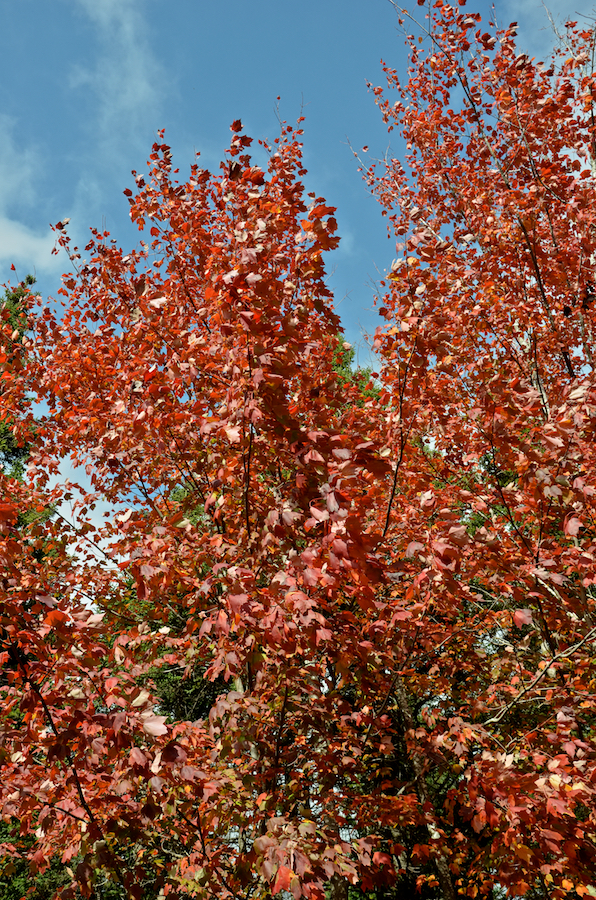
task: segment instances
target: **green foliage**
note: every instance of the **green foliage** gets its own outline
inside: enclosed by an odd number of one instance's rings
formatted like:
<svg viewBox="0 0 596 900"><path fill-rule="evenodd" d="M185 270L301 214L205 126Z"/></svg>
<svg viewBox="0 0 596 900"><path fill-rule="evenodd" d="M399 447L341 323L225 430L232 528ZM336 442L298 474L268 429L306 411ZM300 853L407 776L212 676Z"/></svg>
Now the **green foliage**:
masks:
<svg viewBox="0 0 596 900"><path fill-rule="evenodd" d="M355 352L352 346L344 341L342 335L338 335L337 342L333 355L332 368L337 374L339 384L348 388L355 388L359 397L356 402L358 406L363 406L365 401L378 396L380 392L371 379L372 371L370 367L354 367Z"/></svg>
<svg viewBox="0 0 596 900"><path fill-rule="evenodd" d="M14 290L6 289L3 301L3 308L9 310L9 322L13 328L19 332L20 338L26 332L26 317L23 302L29 293L29 288L35 283L36 279L31 275L27 275L23 282Z"/></svg>
<svg viewBox="0 0 596 900"><path fill-rule="evenodd" d="M170 500L174 502L179 503L184 510L186 519L193 525L197 525L198 522L207 520L204 512L202 503L197 503L191 485L187 484L175 487L170 496Z"/></svg>
<svg viewBox="0 0 596 900"><path fill-rule="evenodd" d="M221 678L212 682L206 679L202 668L197 668L190 675L185 675L184 669L179 666L164 666L152 670L150 676L159 699L159 710L163 715L167 715L172 722L181 721L194 721L207 718L215 701L220 694L229 691L230 687Z"/></svg>
<svg viewBox="0 0 596 900"><path fill-rule="evenodd" d="M43 872L33 876L27 860L5 856L0 858L0 900L21 900L29 890L28 900L48 900L56 891L70 883L72 879L66 870L66 866L59 861L58 857L52 859L50 866ZM27 849L33 842L33 838L20 836L17 822L12 823L0 822L0 843L11 843L18 852L26 853Z"/></svg>
<svg viewBox="0 0 596 900"><path fill-rule="evenodd" d="M17 443L10 423L6 421L0 421L0 463L10 476L22 479L24 471L24 465L29 453L29 446ZM22 283L15 290L6 289L4 297L0 302L4 310L8 310L8 322L13 332L17 332L18 336L14 338L14 342L17 347L17 353L22 352L18 346L27 326L26 313L23 302L28 293L28 288L35 283L35 278L29 274Z"/></svg>

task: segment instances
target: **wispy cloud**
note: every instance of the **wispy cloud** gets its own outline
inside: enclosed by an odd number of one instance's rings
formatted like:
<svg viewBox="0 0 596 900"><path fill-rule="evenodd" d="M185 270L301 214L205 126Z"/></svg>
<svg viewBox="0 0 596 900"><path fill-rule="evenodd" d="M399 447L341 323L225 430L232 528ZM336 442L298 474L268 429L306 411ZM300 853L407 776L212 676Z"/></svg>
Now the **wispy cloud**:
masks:
<svg viewBox="0 0 596 900"><path fill-rule="evenodd" d="M76 244L86 243L87 226L100 224L115 196L119 196L131 168L141 168L156 130L160 125L168 78L152 49L146 17L147 0L64 0L72 12L81 15L89 27L84 63L72 65L67 85L77 101L84 100L85 115L79 122L80 131L72 135L70 165L71 188L65 208L57 209L49 202L50 176L62 163L59 154L54 154L42 132L38 149L19 140L17 120L0 113L0 281L10 276L10 265L15 264L19 278L32 271L48 277L41 282L44 293L53 293L58 285L57 275L68 265L63 254L52 256L55 237L46 223L68 216L72 221L71 232Z"/></svg>
<svg viewBox="0 0 596 900"><path fill-rule="evenodd" d="M143 169L157 130L163 124L163 111L169 85L169 76L154 52L147 16L148 0L64 0L87 25L86 50L84 61L73 64L69 72L68 85L77 103L84 101L85 113L81 126L73 175L74 195L68 214L71 218L70 233L74 243L83 247L88 238L88 226L105 227L114 233L123 210L126 217L128 206L122 198L122 190L130 183L130 169Z"/></svg>
<svg viewBox="0 0 596 900"><path fill-rule="evenodd" d="M54 239L49 227L35 230L22 222L23 209L34 206L36 200L35 176L40 167L40 160L35 149L22 147L15 138L13 121L8 116L0 115L0 263L4 269L12 264L23 270L18 272L21 277L34 270L47 271L56 268L55 258L51 255Z"/></svg>
<svg viewBox="0 0 596 900"><path fill-rule="evenodd" d="M589 9L576 0L525 0L521 3L517 0L506 0L498 9L499 25L504 26L513 20L518 22L518 45L520 50L544 60L548 57L557 41L557 37L553 28L553 22L557 29L562 28L567 20L577 20L589 24L594 19L594 8Z"/></svg>
<svg viewBox="0 0 596 900"><path fill-rule="evenodd" d="M54 237L49 228L46 234L38 234L20 223L0 214L0 262L6 266L15 265L19 279L30 273L53 271L57 269L58 265L52 256L52 249L54 245Z"/></svg>
<svg viewBox="0 0 596 900"><path fill-rule="evenodd" d="M77 66L71 73L70 83L73 88L88 88L95 97L96 108L90 117L89 127L98 141L97 150L105 153L121 155L142 141L145 148L145 130L157 127L156 117L165 97L164 85L166 76L163 68L155 57L150 44L148 29L144 14L145 3L141 0L71 0L89 19L95 31L97 54L93 63L88 67Z"/></svg>

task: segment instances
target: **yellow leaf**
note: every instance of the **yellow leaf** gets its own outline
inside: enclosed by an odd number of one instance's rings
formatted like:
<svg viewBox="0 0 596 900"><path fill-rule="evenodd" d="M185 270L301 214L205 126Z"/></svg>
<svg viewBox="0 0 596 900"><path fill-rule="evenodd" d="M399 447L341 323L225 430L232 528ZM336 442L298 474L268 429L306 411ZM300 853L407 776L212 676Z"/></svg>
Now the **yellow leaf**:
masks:
<svg viewBox="0 0 596 900"><path fill-rule="evenodd" d="M527 863L530 863L532 859L532 852L529 847L523 845L519 845L516 849L516 854L521 858Z"/></svg>

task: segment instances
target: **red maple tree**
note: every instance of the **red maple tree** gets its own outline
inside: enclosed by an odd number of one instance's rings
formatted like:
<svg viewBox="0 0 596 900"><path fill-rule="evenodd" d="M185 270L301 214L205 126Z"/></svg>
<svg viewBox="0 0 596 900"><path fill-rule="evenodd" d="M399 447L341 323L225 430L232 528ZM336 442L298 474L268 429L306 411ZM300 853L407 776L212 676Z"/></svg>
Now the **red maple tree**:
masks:
<svg viewBox="0 0 596 900"><path fill-rule="evenodd" d="M483 32L478 17L439 2L422 30L423 46L410 34L411 76L404 86L388 68L390 95L374 89L386 120L409 144L405 167L396 160L365 173L401 242L380 309L387 320L374 339L382 363L370 391L337 373L338 329L321 255L337 245L334 209L303 190L300 132L285 125L264 171L253 162L239 121L218 176L195 166L180 183L162 134L152 150L149 173L128 196L142 242L127 255L104 233L95 233L83 259L56 226L75 271L64 279L64 310L33 313L23 359L6 369L0 401L17 434L34 442L28 482L2 477L2 811L34 837L32 864L40 870L58 853L73 875L62 896L92 896L100 873L110 873L124 896L264 897L284 891L311 898L374 890L389 897L495 896L501 887L518 896L594 895L595 842L594 455L596 396L592 383L594 229L592 32L568 26L566 57L547 68L516 52L513 30ZM160 691L160 674L173 670L216 688L199 716L172 715ZM86 467L91 484L50 487L61 457ZM99 500L113 507L102 526L90 514ZM34 424L30 396L48 404L42 420Z"/></svg>

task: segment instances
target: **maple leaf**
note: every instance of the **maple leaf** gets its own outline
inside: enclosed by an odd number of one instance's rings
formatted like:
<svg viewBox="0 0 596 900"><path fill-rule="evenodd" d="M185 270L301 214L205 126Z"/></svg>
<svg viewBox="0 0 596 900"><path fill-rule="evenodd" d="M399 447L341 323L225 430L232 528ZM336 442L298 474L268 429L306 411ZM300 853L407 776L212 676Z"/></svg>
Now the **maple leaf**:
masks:
<svg viewBox="0 0 596 900"><path fill-rule="evenodd" d="M168 732L168 727L164 724L166 717L157 715L150 715L142 718L142 724L143 730L148 734L155 737L162 736Z"/></svg>
<svg viewBox="0 0 596 900"><path fill-rule="evenodd" d="M521 628L525 625L531 625L533 621L532 615L532 611L529 609L519 609L514 612L513 617L516 627Z"/></svg>
<svg viewBox="0 0 596 900"><path fill-rule="evenodd" d="M288 867L281 865L278 869L272 891L274 895L282 891L291 889L290 887L292 876L292 872Z"/></svg>

